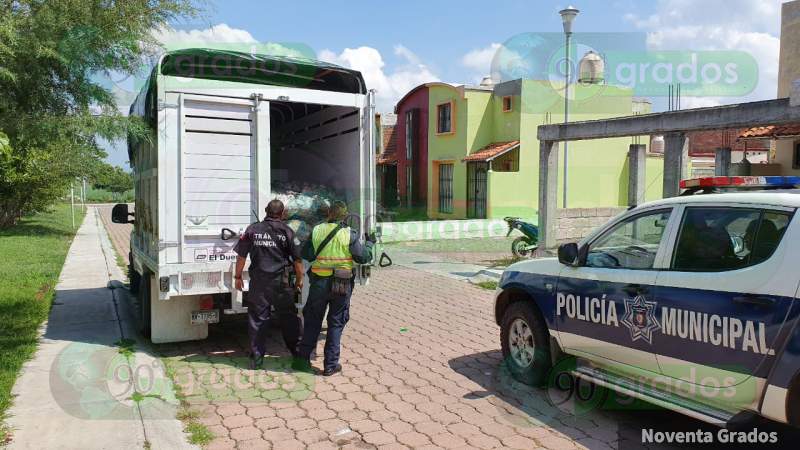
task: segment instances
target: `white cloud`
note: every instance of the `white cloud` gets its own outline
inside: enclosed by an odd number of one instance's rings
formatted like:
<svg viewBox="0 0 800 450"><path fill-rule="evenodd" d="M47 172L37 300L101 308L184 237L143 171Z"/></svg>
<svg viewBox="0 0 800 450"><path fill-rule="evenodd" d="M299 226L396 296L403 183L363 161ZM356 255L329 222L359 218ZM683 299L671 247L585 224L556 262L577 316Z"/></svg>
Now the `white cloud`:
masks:
<svg viewBox="0 0 800 450"><path fill-rule="evenodd" d="M757 61L759 81L755 89L744 97L713 98L709 97L683 98L681 107L702 106L712 106L716 104L734 103L775 98L777 93L780 15L780 2L775 0L706 0L702 2L691 0L659 0L655 13L646 17L629 14L625 16L626 20L648 33L647 44L650 50L737 50L747 52Z"/></svg>
<svg viewBox="0 0 800 450"><path fill-rule="evenodd" d="M438 77L423 63L417 55L407 48L401 45L396 45L393 53L404 61L392 70L387 72L386 65L380 52L375 48L364 46L356 48L346 48L340 53L325 49L319 52L318 58L322 60L360 71L368 88L376 90L376 101L378 110L385 112L392 111L396 102L412 88L426 82L439 81Z"/></svg>
<svg viewBox="0 0 800 450"><path fill-rule="evenodd" d="M293 48L279 43L265 42L259 42L246 30L231 27L226 24L222 23L203 29L178 30L167 27L155 30L151 35L167 50L196 47L216 48L248 52L287 56L311 56L305 48Z"/></svg>
<svg viewBox="0 0 800 450"><path fill-rule="evenodd" d="M478 49L474 49L462 56L461 61L462 65L468 68L481 73L485 75L489 73L491 69L491 64L497 52L500 48L502 44L492 43L486 47Z"/></svg>
<svg viewBox="0 0 800 450"><path fill-rule="evenodd" d="M157 30L152 33L153 37L164 45L167 49L180 48L184 48L188 46L196 46L200 44L231 43L256 43L257 41L248 31L231 27L226 24L223 23L204 29L177 30L172 28L162 28Z"/></svg>

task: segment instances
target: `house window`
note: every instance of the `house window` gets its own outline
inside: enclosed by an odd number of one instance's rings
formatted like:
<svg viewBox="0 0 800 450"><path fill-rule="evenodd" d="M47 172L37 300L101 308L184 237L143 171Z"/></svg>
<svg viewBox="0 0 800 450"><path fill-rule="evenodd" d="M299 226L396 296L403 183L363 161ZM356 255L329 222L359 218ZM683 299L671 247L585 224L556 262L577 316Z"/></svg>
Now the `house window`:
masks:
<svg viewBox="0 0 800 450"><path fill-rule="evenodd" d="M800 169L800 141L794 143L793 162L793 168L796 169Z"/></svg>
<svg viewBox="0 0 800 450"><path fill-rule="evenodd" d="M453 164L439 164L439 212L444 213L453 213Z"/></svg>
<svg viewBox="0 0 800 450"><path fill-rule="evenodd" d="M437 106L437 134L445 134L453 132L452 125L452 102L448 102Z"/></svg>
<svg viewBox="0 0 800 450"><path fill-rule="evenodd" d="M512 111L513 107L513 97L511 96L504 96L502 100L503 102L503 112L508 112Z"/></svg>
<svg viewBox="0 0 800 450"><path fill-rule="evenodd" d="M412 201L413 191L413 175L411 166L406 166L406 199L407 207L413 207Z"/></svg>
<svg viewBox="0 0 800 450"><path fill-rule="evenodd" d="M413 159L414 150L415 134L415 110L413 109L405 112L405 135L406 157L409 161Z"/></svg>
<svg viewBox="0 0 800 450"><path fill-rule="evenodd" d="M494 159L491 163L492 171L497 172L519 172L519 148L516 148Z"/></svg>

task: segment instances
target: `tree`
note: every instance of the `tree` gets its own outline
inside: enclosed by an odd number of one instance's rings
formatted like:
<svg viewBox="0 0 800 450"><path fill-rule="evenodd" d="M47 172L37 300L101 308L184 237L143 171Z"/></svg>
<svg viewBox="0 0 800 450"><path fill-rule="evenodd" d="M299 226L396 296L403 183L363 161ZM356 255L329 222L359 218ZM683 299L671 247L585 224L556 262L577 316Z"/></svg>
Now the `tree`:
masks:
<svg viewBox="0 0 800 450"><path fill-rule="evenodd" d="M148 50L158 46L149 32L179 18L196 15L198 10L193 0L0 0L0 130L3 134L0 150L0 228L14 224L22 215L43 209L64 193L74 178L92 175L87 171L105 156L97 141L99 137L109 140L123 138L128 134L147 138L145 125L118 113L112 93L95 80L98 73L137 74Z"/></svg>
<svg viewBox="0 0 800 450"><path fill-rule="evenodd" d="M121 168L101 161L90 178L90 181L94 187L107 190L119 194L133 189L133 179L131 173L125 171Z"/></svg>

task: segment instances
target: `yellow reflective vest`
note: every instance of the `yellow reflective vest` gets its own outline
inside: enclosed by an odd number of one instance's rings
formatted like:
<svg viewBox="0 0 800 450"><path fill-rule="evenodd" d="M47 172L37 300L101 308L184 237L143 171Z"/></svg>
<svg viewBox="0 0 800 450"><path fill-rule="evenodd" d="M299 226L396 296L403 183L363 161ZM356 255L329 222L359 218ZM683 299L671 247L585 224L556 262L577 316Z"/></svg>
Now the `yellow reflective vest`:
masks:
<svg viewBox="0 0 800 450"><path fill-rule="evenodd" d="M316 259L311 265L311 272L319 276L332 276L334 269L345 269L352 270L353 264L353 259L349 249L351 231L349 227L342 227L328 243L322 251L317 255ZM312 231L311 237L314 251L316 252L322 242L333 230L338 225L335 223L324 223L316 226Z"/></svg>

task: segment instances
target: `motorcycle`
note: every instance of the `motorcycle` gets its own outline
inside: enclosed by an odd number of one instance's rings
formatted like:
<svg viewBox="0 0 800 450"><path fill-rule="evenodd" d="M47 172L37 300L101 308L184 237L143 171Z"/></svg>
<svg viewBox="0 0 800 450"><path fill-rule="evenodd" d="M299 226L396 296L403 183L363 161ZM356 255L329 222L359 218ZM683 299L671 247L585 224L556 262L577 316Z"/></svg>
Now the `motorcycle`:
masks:
<svg viewBox="0 0 800 450"><path fill-rule="evenodd" d="M511 246L512 254L518 258L526 258L532 255L534 251L538 248L538 227L530 223L522 221L519 217L506 217L503 219L507 222L508 228L507 238L515 229L519 230L523 235L514 239Z"/></svg>

